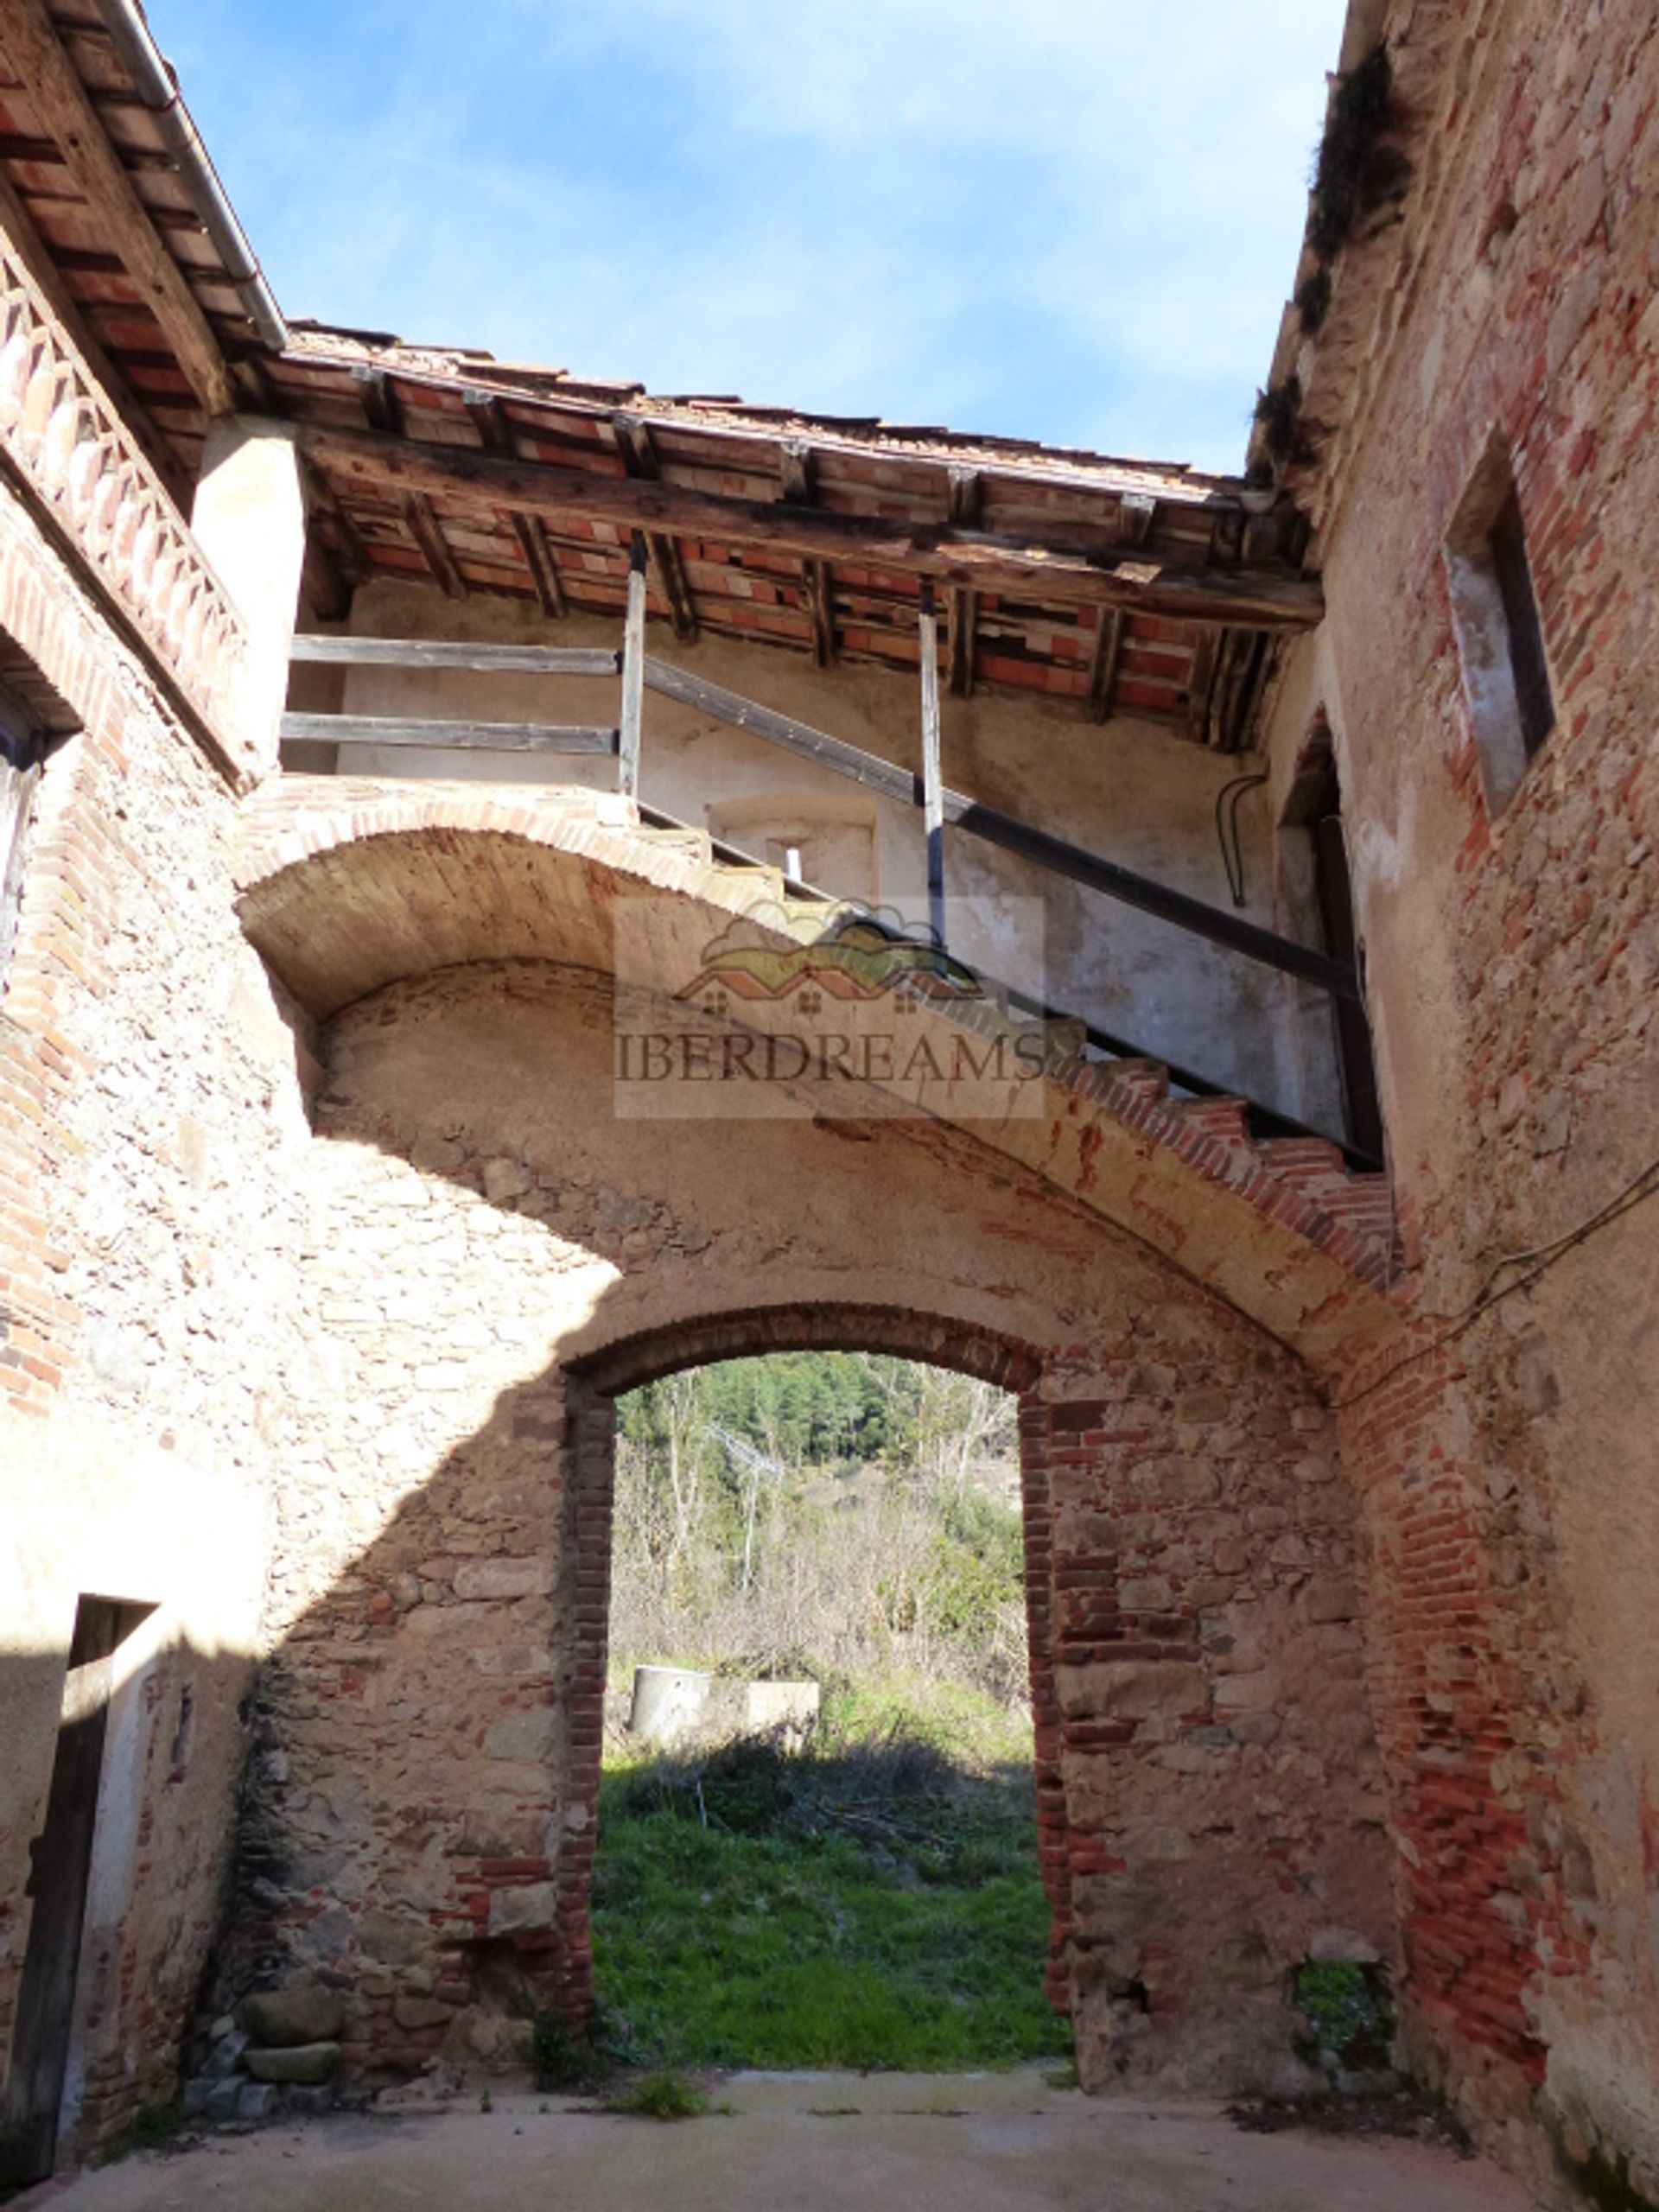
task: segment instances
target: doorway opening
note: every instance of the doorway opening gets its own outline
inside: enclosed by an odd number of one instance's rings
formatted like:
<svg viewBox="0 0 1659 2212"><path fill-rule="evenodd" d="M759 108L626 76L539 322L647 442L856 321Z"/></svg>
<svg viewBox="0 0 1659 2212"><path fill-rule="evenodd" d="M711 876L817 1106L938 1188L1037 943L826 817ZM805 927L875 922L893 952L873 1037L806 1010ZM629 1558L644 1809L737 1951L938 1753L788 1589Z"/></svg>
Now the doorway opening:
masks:
<svg viewBox="0 0 1659 2212"><path fill-rule="evenodd" d="M681 1368L618 1399L610 1656L591 1909L599 2031L639 2063L727 2067L956 2069L1065 2057L1071 2032L1043 1994L1051 1913L1039 1872L1016 1399L995 1382L884 1353L809 1349Z"/></svg>
<svg viewBox="0 0 1659 2212"><path fill-rule="evenodd" d="M19 2187L50 2177L56 2157L73 2026L78 1963L91 1875L115 1651L156 1609L152 1604L82 1594L78 1600L43 1829L32 1841L26 1890L32 1907L13 2035L11 2062L0 2107L0 2188Z"/></svg>

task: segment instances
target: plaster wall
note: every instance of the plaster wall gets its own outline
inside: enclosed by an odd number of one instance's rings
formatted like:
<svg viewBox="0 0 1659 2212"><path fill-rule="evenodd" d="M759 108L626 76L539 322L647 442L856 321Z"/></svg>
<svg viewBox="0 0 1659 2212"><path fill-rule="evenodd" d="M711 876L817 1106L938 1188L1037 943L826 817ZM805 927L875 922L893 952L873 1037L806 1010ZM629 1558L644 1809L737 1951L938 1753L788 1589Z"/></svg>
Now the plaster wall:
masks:
<svg viewBox="0 0 1659 2212"><path fill-rule="evenodd" d="M1329 1022L1320 1004L1305 1024L1275 973L952 830L947 833L946 881L951 948L989 973L1123 1036L1141 1048L1288 1112L1332 1100ZM1250 764L1216 755L1157 725L1117 718L1103 726L998 696L942 701L945 782L1057 836L1220 907L1231 907L1214 817L1217 794ZM895 904L912 920L927 914L920 815L658 695L647 692L640 785L643 803L769 858L798 827L823 873L817 888ZM650 652L913 771L920 760L917 686L893 672L847 666L824 674L792 658L707 638L690 650L652 632ZM613 724L619 710L615 681L300 667L292 701L313 711ZM375 584L357 594L352 626L361 634L618 646L618 625L582 616L552 626L509 601L450 602L416 586ZM614 764L605 760L346 745L338 748L339 773L614 786ZM1259 794L1247 791L1239 808L1249 919L1273 925L1272 842Z"/></svg>

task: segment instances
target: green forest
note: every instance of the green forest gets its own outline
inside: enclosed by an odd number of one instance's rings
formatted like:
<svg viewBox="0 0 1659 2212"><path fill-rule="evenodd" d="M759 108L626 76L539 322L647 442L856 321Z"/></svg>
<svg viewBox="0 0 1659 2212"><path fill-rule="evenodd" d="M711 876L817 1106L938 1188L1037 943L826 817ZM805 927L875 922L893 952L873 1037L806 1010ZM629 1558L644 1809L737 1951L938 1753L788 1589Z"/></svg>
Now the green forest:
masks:
<svg viewBox="0 0 1659 2212"><path fill-rule="evenodd" d="M929 1367L877 1356L816 1351L733 1361L664 1378L620 1402L610 1720L594 1889L595 1964L604 2031L629 2057L651 2064L937 2068L1005 2064L1065 2054L1069 2033L1041 1995L1048 1916L1037 1872L1013 1400L990 1386ZM746 1738L729 1724L666 1748L637 1743L626 1730L628 1685L638 1663L696 1667L726 1685L765 1678L813 1681L823 1700L816 1731L804 1738Z"/></svg>

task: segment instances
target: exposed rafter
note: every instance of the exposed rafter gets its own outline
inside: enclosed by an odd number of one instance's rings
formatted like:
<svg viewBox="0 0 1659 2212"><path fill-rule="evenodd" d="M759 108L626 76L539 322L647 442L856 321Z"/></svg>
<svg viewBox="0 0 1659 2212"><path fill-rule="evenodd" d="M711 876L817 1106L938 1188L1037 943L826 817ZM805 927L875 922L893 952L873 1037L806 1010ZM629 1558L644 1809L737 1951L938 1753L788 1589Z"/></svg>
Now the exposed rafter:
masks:
<svg viewBox="0 0 1659 2212"><path fill-rule="evenodd" d="M1127 546L1138 546L1145 543L1150 535L1156 518L1157 500L1149 495L1135 493L1125 493L1120 501L1118 510L1118 533L1120 543Z"/></svg>
<svg viewBox="0 0 1659 2212"><path fill-rule="evenodd" d="M947 605L949 690L956 696L970 696L974 684L978 606L978 594L971 588L955 586L949 591ZM982 482L978 470L954 467L950 473L949 520L953 530L975 530L980 524L982 507Z"/></svg>
<svg viewBox="0 0 1659 2212"><path fill-rule="evenodd" d="M1216 673L1219 637L1214 630L1206 629L1199 639L1195 651L1189 683L1187 709L1187 734L1201 743L1208 742L1211 696Z"/></svg>
<svg viewBox="0 0 1659 2212"><path fill-rule="evenodd" d="M833 594L828 563L810 559L803 562L804 597L812 629L814 664L821 668L832 665L837 658L839 642L835 620ZM798 506L810 506L816 493L810 448L802 442L786 440L781 447L779 473L782 499Z"/></svg>
<svg viewBox="0 0 1659 2212"><path fill-rule="evenodd" d="M676 635L689 643L695 640L699 632L696 607L675 538L670 532L646 531L645 538L652 570L660 593L670 608ZM652 482L661 480L661 467L649 425L641 419L620 413L612 417L612 429L629 478Z"/></svg>
<svg viewBox="0 0 1659 2212"><path fill-rule="evenodd" d="M42 126L55 144L78 194L86 201L99 231L136 283L204 411L211 419L232 411L237 402L231 372L207 315L165 245L108 135L41 0L0 0L0 42Z"/></svg>
<svg viewBox="0 0 1659 2212"><path fill-rule="evenodd" d="M1103 609L1096 632L1089 671L1086 704L1089 719L1095 723L1104 723L1109 717L1113 689L1128 620L1121 609Z"/></svg>
<svg viewBox="0 0 1659 2212"><path fill-rule="evenodd" d="M561 619L569 613L568 601L546 533L538 518L512 511L509 518L543 613L550 619ZM474 388L464 391L463 400L484 449L512 456L516 450L512 427L500 398L492 392Z"/></svg>
<svg viewBox="0 0 1659 2212"><path fill-rule="evenodd" d="M404 427L402 409L396 393L384 371L372 365L357 365L351 371L369 422L375 429L394 436L402 435Z"/></svg>
<svg viewBox="0 0 1659 2212"><path fill-rule="evenodd" d="M1150 556L1120 558L1068 545L984 531L963 532L780 501L760 502L657 480L603 475L578 468L519 461L450 446L354 434L304 423L297 429L301 449L330 472L366 485L438 494L456 506L604 520L613 526L763 546L804 559L860 561L980 590L1039 592L1057 601L1122 607L1179 620L1284 630L1311 628L1322 616L1324 598L1317 581L1293 574L1224 570Z"/></svg>
<svg viewBox="0 0 1659 2212"><path fill-rule="evenodd" d="M446 538L429 498L423 492L413 492L404 498L403 515L430 571L447 595L458 600L468 596L468 587Z"/></svg>
<svg viewBox="0 0 1659 2212"><path fill-rule="evenodd" d="M569 613L569 603L543 525L538 518L514 512L511 522L543 613L550 619L562 619Z"/></svg>

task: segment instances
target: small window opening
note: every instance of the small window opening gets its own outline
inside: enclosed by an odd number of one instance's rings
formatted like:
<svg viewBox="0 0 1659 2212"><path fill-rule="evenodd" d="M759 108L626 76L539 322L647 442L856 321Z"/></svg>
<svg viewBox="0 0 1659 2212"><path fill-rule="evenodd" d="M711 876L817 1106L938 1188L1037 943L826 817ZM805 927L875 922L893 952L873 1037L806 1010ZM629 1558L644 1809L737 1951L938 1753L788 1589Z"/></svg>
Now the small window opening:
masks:
<svg viewBox="0 0 1659 2212"><path fill-rule="evenodd" d="M1529 563L1522 508L1507 451L1495 441L1471 479L1447 536L1446 558L1465 696L1479 752L1488 805L1494 813L1506 805L1554 728L1555 717L1542 628Z"/></svg>
<svg viewBox="0 0 1659 2212"><path fill-rule="evenodd" d="M188 1766L194 1737L194 1700L193 1685L187 1683L181 1688L177 1721L169 1752L169 1764L175 1777L181 1776Z"/></svg>

